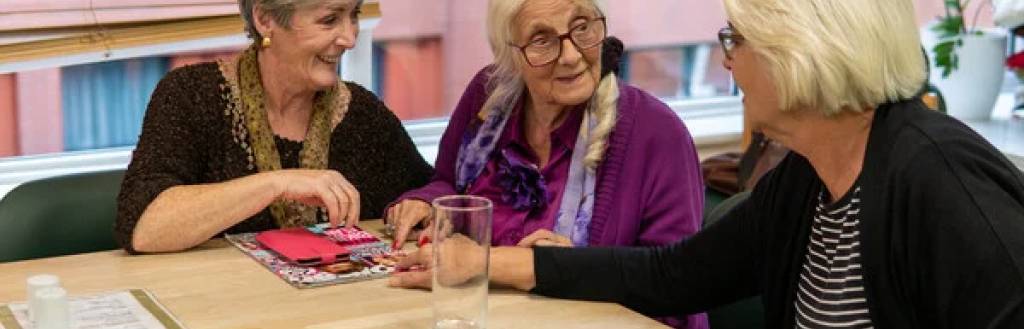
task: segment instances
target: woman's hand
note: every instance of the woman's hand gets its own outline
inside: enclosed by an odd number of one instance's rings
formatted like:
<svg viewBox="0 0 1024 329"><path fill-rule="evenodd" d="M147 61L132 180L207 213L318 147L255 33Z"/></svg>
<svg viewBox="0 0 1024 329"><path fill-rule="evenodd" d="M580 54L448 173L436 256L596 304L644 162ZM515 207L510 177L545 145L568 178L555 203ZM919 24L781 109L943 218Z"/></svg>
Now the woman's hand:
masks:
<svg viewBox="0 0 1024 329"><path fill-rule="evenodd" d="M519 247L535 247L539 246L544 247L574 247L573 243L570 238L566 237L544 229L539 229L521 240L518 244Z"/></svg>
<svg viewBox="0 0 1024 329"><path fill-rule="evenodd" d="M293 200L307 205L323 207L327 210L329 219L332 227L337 227L343 220L348 228L354 227L359 222L360 208L360 196L356 188L342 175L337 171L329 170L287 169L268 172L273 178L278 188L280 199Z"/></svg>
<svg viewBox="0 0 1024 329"><path fill-rule="evenodd" d="M419 200L408 199L403 201L388 208L385 217L386 225L393 226L393 231L392 236L394 240L394 248L400 249L405 241L410 240L420 240L427 234L428 230L422 230L414 232L413 229L417 224L422 222L424 227L430 227L433 210L432 206L426 202Z"/></svg>
<svg viewBox="0 0 1024 329"><path fill-rule="evenodd" d="M422 247L401 260L395 267L401 272L393 274L389 280L388 285L392 287L430 289L432 285L432 271L438 271L438 282L444 286L458 285L485 274L487 263L487 255L484 251L482 246L460 233L447 238L436 246L441 259L437 268L433 268L433 250L435 246L430 243L424 244Z"/></svg>

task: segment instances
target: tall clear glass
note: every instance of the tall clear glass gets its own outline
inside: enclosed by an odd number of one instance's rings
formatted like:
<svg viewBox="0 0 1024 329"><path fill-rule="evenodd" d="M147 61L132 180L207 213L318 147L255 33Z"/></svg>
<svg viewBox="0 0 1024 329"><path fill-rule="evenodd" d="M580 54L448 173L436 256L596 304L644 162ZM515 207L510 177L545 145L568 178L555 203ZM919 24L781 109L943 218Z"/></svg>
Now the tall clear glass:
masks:
<svg viewBox="0 0 1024 329"><path fill-rule="evenodd" d="M489 254L491 242L492 220L492 203L487 198L458 195L439 198L433 202L435 214L432 235L432 259L433 277L432 300L435 329L486 329L487 302L489 281Z"/></svg>

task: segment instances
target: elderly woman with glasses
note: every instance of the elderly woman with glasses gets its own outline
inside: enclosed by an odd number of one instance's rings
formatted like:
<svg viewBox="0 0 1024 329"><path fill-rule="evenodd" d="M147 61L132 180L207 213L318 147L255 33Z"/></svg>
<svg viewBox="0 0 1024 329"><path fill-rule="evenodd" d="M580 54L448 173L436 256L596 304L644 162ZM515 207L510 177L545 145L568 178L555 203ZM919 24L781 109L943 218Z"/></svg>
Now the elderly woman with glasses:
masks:
<svg viewBox="0 0 1024 329"><path fill-rule="evenodd" d="M794 150L754 188L750 198L693 237L668 246L637 248L494 248L491 254L491 278L497 283L556 297L619 302L649 315L699 312L752 296L762 297L767 328L1024 328L1024 175L1005 157L963 123L927 108L916 95L925 78L914 9L911 0L723 0L731 24L718 34L728 57L724 63L745 95L745 111L754 129ZM399 266L429 261L429 253L415 253ZM394 283L423 282L424 272L412 274ZM443 266L435 270L461 272Z"/></svg>
<svg viewBox="0 0 1024 329"><path fill-rule="evenodd" d="M606 17L595 0L491 0L488 7L487 32L495 63L479 72L466 89L443 136L432 183L404 195L385 213L388 223L395 226L396 243L425 236L416 227L429 227L432 200L445 195L464 194L486 197L494 203L492 241L495 246L549 246L572 247L595 246L662 246L693 234L702 226L703 188L695 146L685 126L671 109L654 97L619 80L613 71L617 63L602 64L602 57L616 63L622 48L603 46L607 33ZM703 317L689 318L690 328L702 327Z"/></svg>
<svg viewBox="0 0 1024 329"><path fill-rule="evenodd" d="M396 243L421 236L415 228L429 226L432 200L445 195L466 194L486 197L494 203L493 244L499 246L663 245L696 233L702 220L703 190L695 147L682 121L663 103L645 92L620 82L611 68L603 66L601 58L618 58L622 47L603 47L607 32L606 19L594 0L492 0L489 6L487 32L496 63L478 72L464 93L442 138L433 181L426 186L406 193L386 211L386 221L395 228Z"/></svg>

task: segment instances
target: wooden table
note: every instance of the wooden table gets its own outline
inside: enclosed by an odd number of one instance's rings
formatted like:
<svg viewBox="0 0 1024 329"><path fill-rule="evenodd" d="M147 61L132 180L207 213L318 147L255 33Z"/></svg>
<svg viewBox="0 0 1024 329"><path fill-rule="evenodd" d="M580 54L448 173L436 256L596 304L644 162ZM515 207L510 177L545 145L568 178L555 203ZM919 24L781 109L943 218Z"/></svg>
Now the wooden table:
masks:
<svg viewBox="0 0 1024 329"><path fill-rule="evenodd" d="M350 329L395 328L430 329L432 314L429 302L429 292L387 288L385 279L300 290L289 285L221 239L216 239L188 252L162 255L127 256L121 251L114 251L0 264L0 303L25 300L26 278L34 274L47 273L58 275L64 287L73 295L98 293L133 288L147 289L187 327L193 329L236 328L346 328ZM659 323L615 304L550 299L514 291L492 289L489 301L488 327L492 329L510 328L667 328ZM369 221L360 226L379 233L380 221Z"/></svg>

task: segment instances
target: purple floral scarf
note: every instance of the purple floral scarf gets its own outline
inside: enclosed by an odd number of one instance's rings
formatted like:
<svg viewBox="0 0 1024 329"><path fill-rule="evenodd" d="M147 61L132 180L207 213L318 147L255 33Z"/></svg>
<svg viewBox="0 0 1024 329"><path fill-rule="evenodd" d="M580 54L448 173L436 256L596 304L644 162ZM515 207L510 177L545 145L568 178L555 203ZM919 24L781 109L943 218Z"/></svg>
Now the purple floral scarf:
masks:
<svg viewBox="0 0 1024 329"><path fill-rule="evenodd" d="M583 121L588 124L582 125L576 141L569 170L569 174L553 231L557 234L569 237L575 246L588 246L589 228L592 215L596 177L594 172L586 169L584 161L589 133L596 124L587 108L585 112ZM456 191L465 194L474 180L481 174L507 123L513 104L518 104L518 101L502 104L489 111L485 120L474 119L462 139L456 164ZM551 200L543 177L535 166L503 151L498 168L503 192L502 200L519 210L544 206Z"/></svg>

